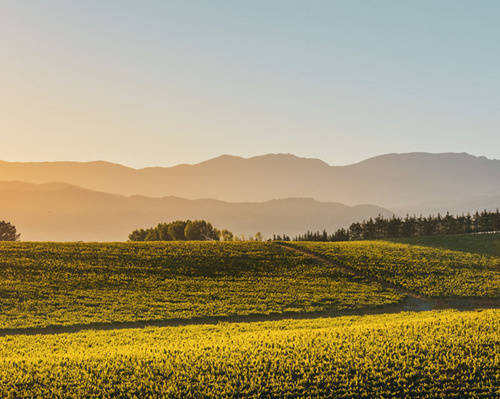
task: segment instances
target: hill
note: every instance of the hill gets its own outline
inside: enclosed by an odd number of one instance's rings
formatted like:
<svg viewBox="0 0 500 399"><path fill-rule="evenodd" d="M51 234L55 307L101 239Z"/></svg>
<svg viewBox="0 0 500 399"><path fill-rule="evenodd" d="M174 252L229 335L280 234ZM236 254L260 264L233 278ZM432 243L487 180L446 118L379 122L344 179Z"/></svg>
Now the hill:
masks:
<svg viewBox="0 0 500 399"><path fill-rule="evenodd" d="M349 242L294 242L287 245L305 250L309 253L318 255L335 265L340 265L370 279L387 283L393 286L403 288L409 292L419 295L435 298L493 298L496 302L500 296L500 258L493 256L489 257L471 253L403 244L390 243L382 241L351 241Z"/></svg>
<svg viewBox="0 0 500 399"><path fill-rule="evenodd" d="M90 397L94 396L181 397L285 397L321 396L403 397L412 392L419 396L493 397L496 391L495 340L498 334L498 258L456 251L374 241L366 242L297 244L302 250L271 242L43 243L0 243L0 295L2 306L0 317L0 397ZM444 306L470 307L474 311L432 310Z"/></svg>
<svg viewBox="0 0 500 399"><path fill-rule="evenodd" d="M169 325L175 320L208 321L253 315L298 316L374 311L388 305L404 309L407 304L413 310L432 309L434 297L449 300L479 298L490 301L498 300L499 278L498 268L500 259L462 252L374 241L339 243L294 243L288 246L272 242L192 242L119 243L0 243L0 296L2 300L2 312L0 316L0 333L3 328L34 328L58 325L90 328L94 325L112 327L118 322L128 326L141 321Z"/></svg>
<svg viewBox="0 0 500 399"><path fill-rule="evenodd" d="M178 219L203 219L208 220L218 227L227 228L237 234L252 235L259 231L267 236L277 233L295 234L306 229L334 229L365 218L392 214L386 209L371 205L360 205L351 207L337 203L321 202L305 198L293 198L254 203L232 203L215 200L189 200L175 197L153 198L142 196L125 196L94 191L62 183L34 184L19 182L0 182L0 218L12 221L21 233L23 240L50 241L124 241L133 229L155 225L160 222Z"/></svg>
<svg viewBox="0 0 500 399"><path fill-rule="evenodd" d="M381 155L355 164L344 166L332 166L318 159L303 158L288 154L270 154L247 158L226 155L193 165L184 164L171 167L154 167L136 169L106 162L42 162L36 163L0 162L0 181L22 181L36 183L63 182L94 190L124 195L138 194L152 197L175 196L189 199L212 198L228 201L243 202L267 201L278 198L301 197L311 197L321 201L331 201L349 204L371 203L390 208L400 208L401 212L408 210L417 212L421 209L433 209L454 206L459 212L463 210L458 201L464 202L467 208L479 197L500 196L500 160L492 160L463 153L409 153Z"/></svg>
<svg viewBox="0 0 500 399"><path fill-rule="evenodd" d="M216 320L227 316L239 317L247 315L295 315L358 310L399 303L404 299L404 295L352 274L339 267L323 263L306 254L294 252L275 243L257 242L159 242L151 243L0 243L0 296L2 300L2 312L0 316L0 334L3 328L26 328L67 325L71 326L101 324L146 322L150 323L163 322L167 325L177 320L196 321Z"/></svg>
<svg viewBox="0 0 500 399"><path fill-rule="evenodd" d="M500 258L500 233L495 233L466 234L450 235L443 235L401 238L389 240L390 241L414 245L448 249L474 253L493 256Z"/></svg>

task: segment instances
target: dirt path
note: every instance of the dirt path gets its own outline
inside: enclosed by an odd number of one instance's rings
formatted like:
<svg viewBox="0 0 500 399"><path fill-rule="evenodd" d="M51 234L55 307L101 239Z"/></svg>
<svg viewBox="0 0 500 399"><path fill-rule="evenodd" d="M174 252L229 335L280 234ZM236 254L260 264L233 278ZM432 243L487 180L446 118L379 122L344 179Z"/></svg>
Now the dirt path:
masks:
<svg viewBox="0 0 500 399"><path fill-rule="evenodd" d="M463 298L432 298L426 297L414 291L405 288L385 280L360 271L344 264L336 264L335 267L343 268L346 272L366 278L366 280L378 283L385 288L391 289L403 295L406 295L406 301L401 304L401 309L408 311L426 311L438 309L455 309L459 310L476 309L500 308L500 298L487 298L483 297ZM328 266L332 266L331 260L311 250L297 246L290 242L276 242L275 244L302 255L307 255Z"/></svg>
<svg viewBox="0 0 500 399"><path fill-rule="evenodd" d="M400 294L406 295L410 302L412 304L408 310L417 311L434 310L437 306L437 302L431 299L425 297L416 292L409 290L383 279L375 277L366 273L360 271L344 264L335 264L335 266L343 269L348 273L360 276L367 280L380 284L383 288L391 289ZM327 258L310 250L296 246L292 243L278 242L277 245L299 254L310 256L319 262L328 266L332 266L332 262Z"/></svg>

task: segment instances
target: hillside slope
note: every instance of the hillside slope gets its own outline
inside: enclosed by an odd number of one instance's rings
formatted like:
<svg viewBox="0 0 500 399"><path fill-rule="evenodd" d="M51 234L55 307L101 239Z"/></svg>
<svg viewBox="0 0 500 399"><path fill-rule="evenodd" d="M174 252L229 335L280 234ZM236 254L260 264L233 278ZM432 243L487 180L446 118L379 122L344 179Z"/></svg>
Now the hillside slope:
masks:
<svg viewBox="0 0 500 399"><path fill-rule="evenodd" d="M84 189L66 184L53 183L40 185L18 182L0 182L0 219L8 219L17 226L22 235L22 240L61 241L122 241L127 239L129 233L136 228L151 226L161 222L179 219L207 219L220 228L227 228L237 234L252 235L259 231L267 236L277 233L287 233L292 235L308 229L334 229L368 217L374 217L380 214L388 216L391 212L383 208L371 205L360 205L352 207L337 203L320 202L305 198L293 198L256 203L231 203L214 200L189 200L175 197L153 198L141 196L123 196Z"/></svg>
<svg viewBox="0 0 500 399"><path fill-rule="evenodd" d="M2 309L0 316L0 335L10 328L38 331L40 327L55 326L72 326L76 328L113 327L117 322L135 326L137 322L166 324L183 322L217 321L233 317L285 315L292 316L368 310L381 306L399 304L405 297L394 290L347 272L340 267L319 262L309 255L296 253L273 243L261 242L161 242L157 243L0 243L0 290Z"/></svg>
<svg viewBox="0 0 500 399"><path fill-rule="evenodd" d="M500 233L495 233L466 234L450 235L423 236L419 237L403 237L387 240L389 241L414 245L448 249L473 253L494 256L500 259Z"/></svg>

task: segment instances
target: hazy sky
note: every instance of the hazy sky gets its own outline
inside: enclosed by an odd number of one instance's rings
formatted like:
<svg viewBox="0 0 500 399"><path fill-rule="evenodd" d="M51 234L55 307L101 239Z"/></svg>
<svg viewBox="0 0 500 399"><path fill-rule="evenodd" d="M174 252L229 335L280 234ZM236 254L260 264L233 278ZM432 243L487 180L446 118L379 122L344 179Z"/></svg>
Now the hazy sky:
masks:
<svg viewBox="0 0 500 399"><path fill-rule="evenodd" d="M287 152L320 158L332 164L349 163L382 153L419 151L442 152L466 152L500 159L500 1L421 1L268 1L125 1L36 1L2 0L0 15L0 160L110 160L134 166L159 165L201 161L224 153L246 156L272 152Z"/></svg>

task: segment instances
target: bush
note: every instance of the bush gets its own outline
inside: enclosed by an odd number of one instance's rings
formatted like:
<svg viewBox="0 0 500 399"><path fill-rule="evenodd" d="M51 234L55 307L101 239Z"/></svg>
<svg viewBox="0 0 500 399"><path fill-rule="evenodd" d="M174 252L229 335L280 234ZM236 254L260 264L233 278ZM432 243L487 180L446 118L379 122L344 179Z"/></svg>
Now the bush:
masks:
<svg viewBox="0 0 500 399"><path fill-rule="evenodd" d="M8 222L4 221L0 221L0 241L18 241L20 238L20 234L17 233L17 230L15 226Z"/></svg>

